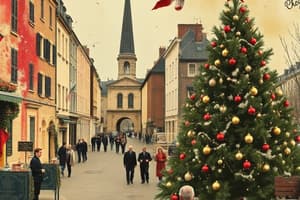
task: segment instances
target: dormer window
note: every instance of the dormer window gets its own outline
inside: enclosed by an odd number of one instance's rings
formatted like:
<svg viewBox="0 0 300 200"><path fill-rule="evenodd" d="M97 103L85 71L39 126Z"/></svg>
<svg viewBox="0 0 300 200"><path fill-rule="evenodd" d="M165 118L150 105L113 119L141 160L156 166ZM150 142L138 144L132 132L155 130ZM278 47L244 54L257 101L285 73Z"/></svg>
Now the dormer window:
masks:
<svg viewBox="0 0 300 200"><path fill-rule="evenodd" d="M124 63L124 74L129 74L130 72L130 65L128 61L127 61L125 62Z"/></svg>

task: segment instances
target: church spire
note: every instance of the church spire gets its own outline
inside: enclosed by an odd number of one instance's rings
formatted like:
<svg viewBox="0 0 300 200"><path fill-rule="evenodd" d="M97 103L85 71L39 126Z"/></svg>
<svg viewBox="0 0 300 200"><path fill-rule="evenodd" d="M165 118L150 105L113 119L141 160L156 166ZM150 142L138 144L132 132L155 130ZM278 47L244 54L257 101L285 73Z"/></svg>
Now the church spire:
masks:
<svg viewBox="0 0 300 200"><path fill-rule="evenodd" d="M125 53L130 53L134 54L135 53L134 46L133 33L132 22L131 9L130 0L125 0L124 12L123 17L122 31L121 36L120 50L120 54Z"/></svg>
<svg viewBox="0 0 300 200"><path fill-rule="evenodd" d="M133 33L132 22L131 9L130 0L125 0L123 19L122 30L121 36L120 51L117 59L118 61L118 79L120 79L126 77L133 79L136 79L136 61L137 59L135 53L134 44Z"/></svg>

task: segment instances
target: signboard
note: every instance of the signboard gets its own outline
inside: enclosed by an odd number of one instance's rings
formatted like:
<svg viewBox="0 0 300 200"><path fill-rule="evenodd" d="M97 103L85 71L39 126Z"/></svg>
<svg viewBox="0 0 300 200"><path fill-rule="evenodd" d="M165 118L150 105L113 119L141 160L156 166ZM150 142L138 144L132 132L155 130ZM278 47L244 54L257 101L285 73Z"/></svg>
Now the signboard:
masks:
<svg viewBox="0 0 300 200"><path fill-rule="evenodd" d="M59 200L59 196L60 178L60 174L59 165L55 164L42 164L42 168L45 169L45 173L44 174L42 183L41 188L41 190L54 190L54 198L55 200Z"/></svg>
<svg viewBox="0 0 300 200"><path fill-rule="evenodd" d="M18 151L31 151L32 153L33 149L33 142L27 141L19 141L18 144Z"/></svg>

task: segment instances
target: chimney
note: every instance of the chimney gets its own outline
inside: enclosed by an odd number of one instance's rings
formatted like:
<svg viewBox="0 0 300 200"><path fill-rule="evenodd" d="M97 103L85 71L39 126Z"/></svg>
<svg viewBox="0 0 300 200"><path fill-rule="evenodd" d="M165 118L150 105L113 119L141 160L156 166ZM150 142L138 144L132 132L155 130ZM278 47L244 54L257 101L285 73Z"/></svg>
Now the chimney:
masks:
<svg viewBox="0 0 300 200"><path fill-rule="evenodd" d="M89 56L90 55L90 51L88 47L85 45L84 44L83 48L87 55Z"/></svg>
<svg viewBox="0 0 300 200"><path fill-rule="evenodd" d="M197 41L198 42L203 40L204 36L202 30L203 30L202 25L203 24L178 24L178 38L180 38L181 39L186 33L187 32L190 30L192 30L195 34L195 41Z"/></svg>
<svg viewBox="0 0 300 200"><path fill-rule="evenodd" d="M163 56L164 52L166 51L166 47L160 47L159 50L159 58Z"/></svg>

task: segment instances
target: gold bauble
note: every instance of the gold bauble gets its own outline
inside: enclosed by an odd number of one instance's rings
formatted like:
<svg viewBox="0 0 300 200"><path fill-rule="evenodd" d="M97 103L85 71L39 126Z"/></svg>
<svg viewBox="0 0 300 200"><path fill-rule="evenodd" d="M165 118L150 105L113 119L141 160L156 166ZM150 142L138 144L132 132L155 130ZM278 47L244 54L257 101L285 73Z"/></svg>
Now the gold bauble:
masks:
<svg viewBox="0 0 300 200"><path fill-rule="evenodd" d="M300 171L300 166L299 166L295 169L298 171Z"/></svg>
<svg viewBox="0 0 300 200"><path fill-rule="evenodd" d="M295 139L294 141L293 138L290 142L291 145L294 146L296 145Z"/></svg>
<svg viewBox="0 0 300 200"><path fill-rule="evenodd" d="M263 79L259 79L259 83L261 86L264 82Z"/></svg>
<svg viewBox="0 0 300 200"><path fill-rule="evenodd" d="M257 116L259 118L262 116L261 113L258 113Z"/></svg>
<svg viewBox="0 0 300 200"><path fill-rule="evenodd" d="M291 149L288 147L287 146L284 150L284 152L287 156L288 155L291 153Z"/></svg>
<svg viewBox="0 0 300 200"><path fill-rule="evenodd" d="M229 51L225 48L222 52L222 56L226 57L228 55Z"/></svg>
<svg viewBox="0 0 300 200"><path fill-rule="evenodd" d="M180 144L181 143L177 142L175 143L176 147L179 147Z"/></svg>
<svg viewBox="0 0 300 200"><path fill-rule="evenodd" d="M216 84L216 80L212 78L212 79L209 80L209 86L214 87Z"/></svg>
<svg viewBox="0 0 300 200"><path fill-rule="evenodd" d="M202 100L204 103L208 103L210 100L209 96L204 96L202 99Z"/></svg>
<svg viewBox="0 0 300 200"><path fill-rule="evenodd" d="M273 128L273 134L275 135L279 135L281 133L281 129L276 126L276 127Z"/></svg>
<svg viewBox="0 0 300 200"><path fill-rule="evenodd" d="M235 158L238 160L241 160L243 158L243 154L239 151L235 154Z"/></svg>
<svg viewBox="0 0 300 200"><path fill-rule="evenodd" d="M216 59L214 63L217 68L221 63L221 62L218 58L217 61Z"/></svg>
<svg viewBox="0 0 300 200"><path fill-rule="evenodd" d="M166 184L166 187L171 187L172 185L172 184L169 180Z"/></svg>
<svg viewBox="0 0 300 200"><path fill-rule="evenodd" d="M241 34L240 30L239 32L238 30L236 33L236 36L240 36Z"/></svg>
<svg viewBox="0 0 300 200"><path fill-rule="evenodd" d="M190 172L187 172L184 176L185 181L191 181L192 180L192 176Z"/></svg>
<svg viewBox="0 0 300 200"><path fill-rule="evenodd" d="M248 64L245 68L246 73L247 72L250 72L252 69L253 68L249 65Z"/></svg>
<svg viewBox="0 0 300 200"><path fill-rule="evenodd" d="M239 20L239 16L238 15L234 15L233 18L234 21L238 21Z"/></svg>
<svg viewBox="0 0 300 200"><path fill-rule="evenodd" d="M195 134L196 133L192 130L189 130L187 134L188 137L193 137Z"/></svg>
<svg viewBox="0 0 300 200"><path fill-rule="evenodd" d="M223 164L223 160L220 159L217 161L218 165L222 165Z"/></svg>
<svg viewBox="0 0 300 200"><path fill-rule="evenodd" d="M227 109L228 108L224 105L221 105L219 109L221 113L225 113Z"/></svg>
<svg viewBox="0 0 300 200"><path fill-rule="evenodd" d="M287 146L288 144L285 140L283 143L283 146Z"/></svg>
<svg viewBox="0 0 300 200"><path fill-rule="evenodd" d="M268 172L270 169L270 165L268 164L264 164L262 168L263 172Z"/></svg>
<svg viewBox="0 0 300 200"><path fill-rule="evenodd" d="M223 50L224 46L223 44L222 44L220 44L220 48L222 48Z"/></svg>
<svg viewBox="0 0 300 200"><path fill-rule="evenodd" d="M249 133L244 137L244 141L249 144L253 143L253 136Z"/></svg>
<svg viewBox="0 0 300 200"><path fill-rule="evenodd" d="M283 95L283 91L279 88L276 89L276 93L278 96L282 96Z"/></svg>
<svg viewBox="0 0 300 200"><path fill-rule="evenodd" d="M288 139L290 136L290 132L286 132L285 135Z"/></svg>
<svg viewBox="0 0 300 200"><path fill-rule="evenodd" d="M219 80L219 84L223 84L223 79L221 77Z"/></svg>
<svg viewBox="0 0 300 200"><path fill-rule="evenodd" d="M215 181L212 185L212 189L216 191L220 189L221 186L219 182L217 181Z"/></svg>
<svg viewBox="0 0 300 200"><path fill-rule="evenodd" d="M203 154L206 155L210 154L211 150L211 149L207 144L203 149Z"/></svg>
<svg viewBox="0 0 300 200"><path fill-rule="evenodd" d="M250 94L253 96L256 96L258 92L257 88L256 87L252 87L250 90Z"/></svg>
<svg viewBox="0 0 300 200"><path fill-rule="evenodd" d="M240 123L240 121L239 117L235 116L233 117L232 118L232 122L235 126L236 125Z"/></svg>
<svg viewBox="0 0 300 200"><path fill-rule="evenodd" d="M224 13L229 13L230 11L230 9L229 8L225 8L224 11Z"/></svg>

